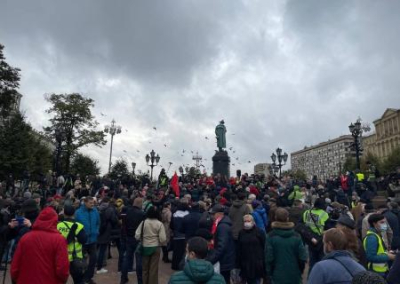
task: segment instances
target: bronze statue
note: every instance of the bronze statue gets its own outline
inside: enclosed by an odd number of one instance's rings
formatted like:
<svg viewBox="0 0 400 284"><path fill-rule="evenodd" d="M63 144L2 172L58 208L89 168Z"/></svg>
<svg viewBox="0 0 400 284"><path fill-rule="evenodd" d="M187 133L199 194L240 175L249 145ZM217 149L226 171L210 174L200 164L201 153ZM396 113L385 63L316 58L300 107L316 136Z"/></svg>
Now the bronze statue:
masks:
<svg viewBox="0 0 400 284"><path fill-rule="evenodd" d="M226 128L224 124L224 120L221 120L219 125L216 126L215 132L217 140L217 146L220 152L221 150L222 152L223 148L226 148L226 132L227 132Z"/></svg>

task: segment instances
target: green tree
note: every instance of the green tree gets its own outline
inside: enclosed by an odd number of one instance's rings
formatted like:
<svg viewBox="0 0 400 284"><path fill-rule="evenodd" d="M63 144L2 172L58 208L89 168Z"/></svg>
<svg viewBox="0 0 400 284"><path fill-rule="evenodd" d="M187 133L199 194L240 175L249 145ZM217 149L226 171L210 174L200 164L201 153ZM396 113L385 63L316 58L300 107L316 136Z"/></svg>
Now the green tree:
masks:
<svg viewBox="0 0 400 284"><path fill-rule="evenodd" d="M18 112L4 122L4 124L0 131L0 162L0 179L2 179L10 173L17 179L21 178L24 171L28 171L33 175L43 174L51 168L52 162L52 154L50 149L44 144L40 135L34 133L30 125L26 123L23 115Z"/></svg>
<svg viewBox="0 0 400 284"><path fill-rule="evenodd" d="M5 61L5 57L3 53L4 46L0 44L0 116L4 118L8 116L16 99L20 96L19 92L17 90L19 87L20 75L19 73L20 69L11 66Z"/></svg>
<svg viewBox="0 0 400 284"><path fill-rule="evenodd" d="M357 168L356 163L356 159L353 157L347 157L344 164L343 163L342 170L344 172L349 171L353 171Z"/></svg>
<svg viewBox="0 0 400 284"><path fill-rule="evenodd" d="M75 175L80 173L80 176L84 178L86 176L96 176L100 174L100 169L98 165L98 161L93 159L89 156L79 153L74 156L74 157L71 164L71 173Z"/></svg>
<svg viewBox="0 0 400 284"><path fill-rule="evenodd" d="M398 147L394 149L388 157L384 160L382 168L383 168L383 172L384 174L388 174L396 171L396 168L400 166L400 146L398 146Z"/></svg>
<svg viewBox="0 0 400 284"><path fill-rule="evenodd" d="M111 170L109 177L114 180L121 179L119 180L125 179L129 176L130 172L129 173L128 165L126 161L122 159L119 159L113 164Z"/></svg>
<svg viewBox="0 0 400 284"><path fill-rule="evenodd" d="M46 112L54 115L50 120L52 126L44 128L47 135L52 138L55 143L57 143L57 132L61 133L61 148L64 153L63 157L65 166L65 172L69 172L70 167L71 157L82 147L91 144L93 144L100 147L106 144L105 135L103 131L98 131L96 128L98 124L91 112L91 108L94 107L94 100L83 96L77 93L71 94L53 94L48 96L46 100L52 105Z"/></svg>
<svg viewBox="0 0 400 284"><path fill-rule="evenodd" d="M306 172L300 169L296 169L298 170L288 170L283 172L282 175L287 175L291 176L296 179L301 180L307 180L307 176Z"/></svg>

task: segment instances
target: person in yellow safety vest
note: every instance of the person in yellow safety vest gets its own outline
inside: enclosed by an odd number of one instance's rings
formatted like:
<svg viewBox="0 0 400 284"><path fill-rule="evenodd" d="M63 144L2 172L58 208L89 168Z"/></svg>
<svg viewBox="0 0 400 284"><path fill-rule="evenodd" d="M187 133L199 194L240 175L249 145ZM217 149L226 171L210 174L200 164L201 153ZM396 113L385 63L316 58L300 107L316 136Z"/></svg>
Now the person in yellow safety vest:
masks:
<svg viewBox="0 0 400 284"><path fill-rule="evenodd" d="M83 284L83 274L84 272L81 264L78 268L79 262L73 260L83 260L82 245L86 243L87 239L87 236L85 232L84 227L81 223L74 221L75 208L71 205L65 205L64 208L64 221L58 223L57 228L60 233L65 237L68 243L68 253L70 264L70 272L72 279L73 277L74 284Z"/></svg>
<svg viewBox="0 0 400 284"><path fill-rule="evenodd" d="M368 264L368 270L372 271L381 275L384 276L386 275L389 269L388 262L395 259L395 254L388 252L385 244L382 238L381 233L388 229L388 224L383 214L373 214L369 216L368 221L370 227L363 241L363 246L366 253Z"/></svg>
<svg viewBox="0 0 400 284"><path fill-rule="evenodd" d="M326 206L325 202L323 198L318 198L314 203L314 207L311 209L304 212L302 217L302 221L313 233L316 237L312 238L311 242L314 244L315 248L311 248L309 245L309 272L315 264L322 259L324 255L322 243L322 235L325 229L326 224L329 219L329 215L325 210ZM320 238L317 241L317 235Z"/></svg>
<svg viewBox="0 0 400 284"><path fill-rule="evenodd" d="M359 182L363 182L365 178L364 174L362 172L358 172L356 175L358 183Z"/></svg>

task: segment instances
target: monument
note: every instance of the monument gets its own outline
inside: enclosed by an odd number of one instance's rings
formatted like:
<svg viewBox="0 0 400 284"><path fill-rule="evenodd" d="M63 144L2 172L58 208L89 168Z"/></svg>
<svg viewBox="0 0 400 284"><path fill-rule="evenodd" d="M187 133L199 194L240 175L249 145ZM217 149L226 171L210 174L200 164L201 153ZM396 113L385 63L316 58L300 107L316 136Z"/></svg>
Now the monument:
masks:
<svg viewBox="0 0 400 284"><path fill-rule="evenodd" d="M215 154L212 158L213 162L213 174L220 174L227 177L228 179L230 176L230 158L228 155L227 151L223 150L226 148L226 133L227 131L224 122L224 120L222 120L219 125L216 126L215 131L217 141L217 145L218 149Z"/></svg>

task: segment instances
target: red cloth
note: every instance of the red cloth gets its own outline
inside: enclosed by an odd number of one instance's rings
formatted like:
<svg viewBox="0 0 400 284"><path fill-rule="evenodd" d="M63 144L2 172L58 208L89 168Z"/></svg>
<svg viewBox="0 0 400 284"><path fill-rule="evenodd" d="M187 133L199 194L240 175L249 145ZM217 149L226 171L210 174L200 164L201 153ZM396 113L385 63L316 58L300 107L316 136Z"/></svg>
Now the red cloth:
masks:
<svg viewBox="0 0 400 284"><path fill-rule="evenodd" d="M255 194L257 197L259 195L259 191L258 190L255 186L251 186L250 189L250 193Z"/></svg>
<svg viewBox="0 0 400 284"><path fill-rule="evenodd" d="M214 247L214 239L218 225L218 224L223 217L222 215L221 217L217 218L213 223L211 230L211 234L213 235L213 239L211 241L209 245L209 249L213 249Z"/></svg>
<svg viewBox="0 0 400 284"><path fill-rule="evenodd" d="M341 176L340 180L342 189L346 191L348 190L348 177L345 175L341 175Z"/></svg>
<svg viewBox="0 0 400 284"><path fill-rule="evenodd" d="M177 173L175 171L175 173L172 178L171 181L170 185L174 192L176 197L180 197L179 181Z"/></svg>
<svg viewBox="0 0 400 284"><path fill-rule="evenodd" d="M26 284L24 283L35 284L64 284L68 280L69 274L69 263L66 239L61 235L57 229L58 216L53 208L47 206L40 214L34 223L31 231L23 236L19 242L11 264L11 277L17 283Z"/></svg>
<svg viewBox="0 0 400 284"><path fill-rule="evenodd" d="M227 205L225 204L229 201L225 198L223 197L219 200L219 204L223 205Z"/></svg>

